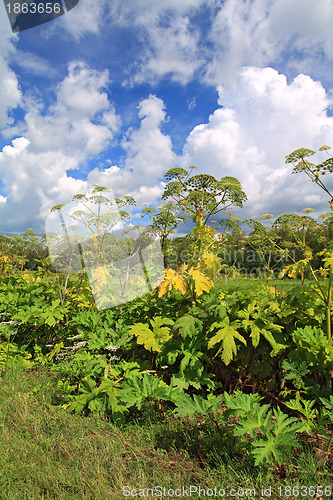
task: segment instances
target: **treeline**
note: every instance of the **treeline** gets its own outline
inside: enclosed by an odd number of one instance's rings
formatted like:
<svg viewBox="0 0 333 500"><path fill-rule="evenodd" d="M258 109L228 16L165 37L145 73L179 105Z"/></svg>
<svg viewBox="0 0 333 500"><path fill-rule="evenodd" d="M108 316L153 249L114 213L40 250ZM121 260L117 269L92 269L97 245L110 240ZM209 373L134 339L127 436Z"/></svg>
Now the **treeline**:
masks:
<svg viewBox="0 0 333 500"><path fill-rule="evenodd" d="M256 277L265 277L272 275L276 277L288 266L303 259L306 253L312 252L312 268L319 269L322 265L321 252L332 245L333 239L333 217L332 213L325 214L319 217L319 221L308 215L310 209L305 209L305 215L287 214L279 217L273 221L271 214L266 214L258 221L252 219L245 222L237 220L232 216L226 220L226 225L232 225L232 230L216 233L211 249L221 262L221 274L232 276L234 272ZM53 270L45 235L40 237L30 228L22 235L16 235L10 236L0 235L0 275L13 274L17 271ZM164 255L166 267L176 269L192 260L198 251L197 241L191 230L186 236L164 239ZM119 258L124 257L119 244L114 244L114 237L110 234L105 240L103 251L105 263L119 253ZM241 228L246 223L252 230L248 235ZM133 240L132 248L137 246Z"/></svg>
<svg viewBox="0 0 333 500"><path fill-rule="evenodd" d="M41 237L36 234L32 229L28 229L23 235L14 235L12 236L0 235L0 275L3 276L6 274L15 274L16 271L33 270L38 270L39 267L46 268L50 267L50 261L48 257L48 251L45 236Z"/></svg>
<svg viewBox="0 0 333 500"><path fill-rule="evenodd" d="M311 209L304 209L305 215L289 214L282 215L273 221L273 216L266 214L260 218L267 221L265 223L251 219L242 223L233 219L233 229L219 234L214 245L214 251L221 263L221 274L230 275L237 273L248 275L252 277L264 277L280 275L286 267L307 257L311 253L313 269L319 269L323 264L320 252L332 246L333 238L333 213L322 214L317 221L308 214ZM168 241L166 262L168 267L176 269L190 260L195 250L195 243L192 234L181 237L177 237ZM252 231L247 235L241 227L246 224ZM308 270L305 277L309 277Z"/></svg>

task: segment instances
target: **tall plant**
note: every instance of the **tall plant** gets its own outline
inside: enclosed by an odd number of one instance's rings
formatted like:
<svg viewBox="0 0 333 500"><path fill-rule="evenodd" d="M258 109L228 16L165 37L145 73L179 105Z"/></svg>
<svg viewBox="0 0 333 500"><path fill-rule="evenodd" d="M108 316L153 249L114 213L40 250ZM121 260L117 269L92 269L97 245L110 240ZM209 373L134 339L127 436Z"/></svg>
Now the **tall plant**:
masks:
<svg viewBox="0 0 333 500"><path fill-rule="evenodd" d="M72 243L72 238L78 231L78 239L81 256L80 263L83 269L83 276L85 273L87 260L95 269L95 274L100 276L101 264L107 262L106 255L106 247L111 246L105 244L110 230L116 226L121 220L129 219L129 215L126 211L122 210L126 205L135 205L135 200L129 196L124 196L120 198L113 198L110 194L110 190L102 186L94 185L93 189L90 195L78 194L74 196L72 201L78 204L77 209L69 213L64 209L65 205L61 204L53 207L50 212L56 211L68 217L79 225L77 226L73 225L66 227L64 218L62 224L65 234L65 247L67 250L66 274L60 287L59 293L62 304L64 301L70 272L74 269L73 261L80 256L75 255L76 250ZM85 239L85 261L83 261L80 243L81 239ZM112 243L118 246L117 251L122 252L123 248L121 242L114 238ZM60 253L63 251L62 241L59 246ZM66 247L66 239L69 241Z"/></svg>
<svg viewBox="0 0 333 500"><path fill-rule="evenodd" d="M197 242L195 246L198 253L198 261L202 253L206 251L211 244L214 237L214 229L208 225L210 218L216 215L230 207L235 206L242 207L247 198L242 188L240 183L236 178L228 176L222 178L218 181L213 175L203 174L191 175L196 166L191 166L188 171L182 168L173 168L167 171L165 178L169 181L165 188L162 199L173 200L181 215L188 221L192 221L195 225L192 234Z"/></svg>
<svg viewBox="0 0 333 500"><path fill-rule="evenodd" d="M329 158L320 163L316 164L310 162L306 159L314 155L315 151L303 148L296 150L286 157L286 163L291 163L293 166L293 173L304 173L324 191L330 198L329 203L331 211L333 212L333 195L323 179L325 175L333 173L333 156L329 153L330 147L325 145L320 148L319 151L325 151ZM322 286L316 273L311 265L309 266L313 277L316 282L316 286L315 291L324 303L326 308L326 313L327 335L329 342L332 338L332 324L331 320L332 312L333 269L333 252L332 247L322 252L321 253L324 265L320 270L321 275L328 278L328 283L327 290ZM311 255L308 256L307 263L311 261Z"/></svg>

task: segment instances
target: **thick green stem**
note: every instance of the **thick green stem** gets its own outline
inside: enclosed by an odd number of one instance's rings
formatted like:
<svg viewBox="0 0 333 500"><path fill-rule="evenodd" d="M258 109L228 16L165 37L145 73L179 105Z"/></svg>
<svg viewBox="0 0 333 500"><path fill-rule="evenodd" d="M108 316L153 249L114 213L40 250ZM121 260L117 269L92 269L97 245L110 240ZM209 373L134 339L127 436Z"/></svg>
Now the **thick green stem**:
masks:
<svg viewBox="0 0 333 500"><path fill-rule="evenodd" d="M332 294L332 289L333 273L332 269L330 269L329 278L329 282L328 287L326 316L327 320L327 334L328 340L332 340L332 333L331 314Z"/></svg>

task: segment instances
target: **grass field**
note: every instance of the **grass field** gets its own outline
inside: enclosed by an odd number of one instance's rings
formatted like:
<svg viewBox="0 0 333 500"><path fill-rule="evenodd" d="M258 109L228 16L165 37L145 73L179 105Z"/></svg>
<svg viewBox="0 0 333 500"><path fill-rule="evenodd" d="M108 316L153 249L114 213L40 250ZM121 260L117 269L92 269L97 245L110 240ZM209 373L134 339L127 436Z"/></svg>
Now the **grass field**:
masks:
<svg viewBox="0 0 333 500"><path fill-rule="evenodd" d="M226 493L232 490L236 497L260 498L261 489L272 487L271 498L287 498L283 493L285 485L302 486L333 484L333 476L320 457L305 449L299 451L290 467L253 468L245 456L224 453L224 442L203 444L200 440L200 431L168 414L163 418L147 408L142 418L122 427L113 426L104 418L75 416L56 406L56 374L43 369L25 371L20 368L10 367L0 379L0 500L56 500L89 499L104 500L130 497L128 487L132 489L164 487L166 495L151 494L149 498L177 498L166 491L171 489L195 487L224 489ZM192 490L192 498L200 497Z"/></svg>

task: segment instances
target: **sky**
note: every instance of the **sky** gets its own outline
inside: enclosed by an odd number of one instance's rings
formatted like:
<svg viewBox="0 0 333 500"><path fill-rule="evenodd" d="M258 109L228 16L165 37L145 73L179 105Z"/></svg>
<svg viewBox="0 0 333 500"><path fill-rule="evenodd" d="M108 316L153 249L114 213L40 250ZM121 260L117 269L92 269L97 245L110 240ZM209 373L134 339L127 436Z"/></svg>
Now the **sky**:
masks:
<svg viewBox="0 0 333 500"><path fill-rule="evenodd" d="M159 207L166 182L164 176L168 169L177 166L187 169L191 164L198 167L197 173L211 174L218 179L232 175L240 181L248 199L243 208L232 211L242 219L257 218L264 214L302 213L303 208L314 208L313 217L329 211L328 197L303 174L292 175L292 166L285 164L285 156L299 148L319 149L323 145L333 145L333 0L125 0L80 0L79 4L68 13L46 24L15 34L11 32L4 5L0 2L0 234L19 234L32 227L39 234L53 205L70 202L76 193L89 193L94 184L110 188L116 196L130 195L137 201L135 213L141 212L146 203ZM326 159L324 153L317 153L314 162ZM327 185L333 190L333 180L327 176Z"/></svg>

